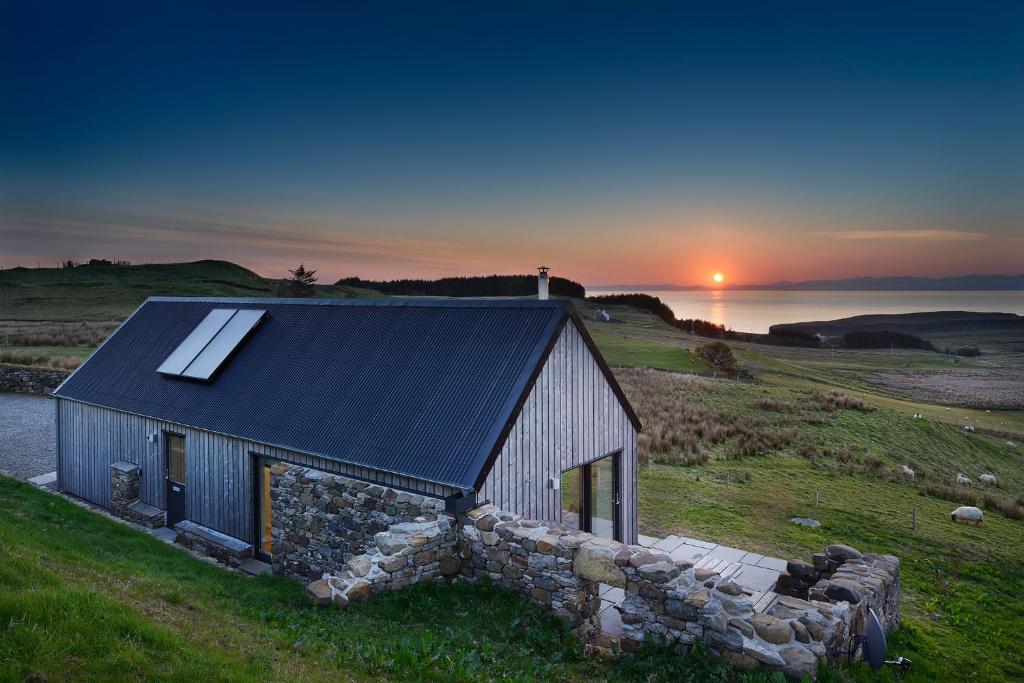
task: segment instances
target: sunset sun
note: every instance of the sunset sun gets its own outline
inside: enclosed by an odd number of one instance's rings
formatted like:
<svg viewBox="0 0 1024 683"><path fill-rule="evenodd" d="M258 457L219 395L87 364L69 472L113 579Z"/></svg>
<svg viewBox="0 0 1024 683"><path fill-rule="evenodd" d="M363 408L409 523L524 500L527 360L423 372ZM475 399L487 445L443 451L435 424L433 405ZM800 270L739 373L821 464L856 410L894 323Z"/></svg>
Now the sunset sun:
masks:
<svg viewBox="0 0 1024 683"><path fill-rule="evenodd" d="M715 283L722 283L724 280L724 276L721 272L717 272L713 275L712 279L713 279Z"/></svg>

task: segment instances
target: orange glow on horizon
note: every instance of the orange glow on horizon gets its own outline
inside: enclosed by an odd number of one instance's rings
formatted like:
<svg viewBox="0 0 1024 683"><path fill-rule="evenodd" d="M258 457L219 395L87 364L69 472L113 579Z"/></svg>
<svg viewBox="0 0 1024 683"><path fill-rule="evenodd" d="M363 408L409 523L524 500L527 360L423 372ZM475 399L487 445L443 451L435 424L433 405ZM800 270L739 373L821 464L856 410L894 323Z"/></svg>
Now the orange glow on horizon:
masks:
<svg viewBox="0 0 1024 683"><path fill-rule="evenodd" d="M720 284L724 282L724 276L721 272L717 272L713 275L712 279L713 279L715 283Z"/></svg>

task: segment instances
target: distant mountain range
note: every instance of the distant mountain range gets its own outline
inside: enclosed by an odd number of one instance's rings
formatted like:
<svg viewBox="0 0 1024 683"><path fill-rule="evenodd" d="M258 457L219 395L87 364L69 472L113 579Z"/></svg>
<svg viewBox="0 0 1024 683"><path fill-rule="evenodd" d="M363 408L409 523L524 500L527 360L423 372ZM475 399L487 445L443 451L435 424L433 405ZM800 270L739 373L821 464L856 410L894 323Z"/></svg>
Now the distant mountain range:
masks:
<svg viewBox="0 0 1024 683"><path fill-rule="evenodd" d="M857 277L834 280L816 280L799 282L781 281L771 284L725 285L719 288L742 291L747 290L798 291L969 291L1024 290L1024 274L1018 275L970 275L936 278L908 276L876 277ZM687 291L719 289L700 285L641 284L637 285L609 285L587 286L590 291Z"/></svg>

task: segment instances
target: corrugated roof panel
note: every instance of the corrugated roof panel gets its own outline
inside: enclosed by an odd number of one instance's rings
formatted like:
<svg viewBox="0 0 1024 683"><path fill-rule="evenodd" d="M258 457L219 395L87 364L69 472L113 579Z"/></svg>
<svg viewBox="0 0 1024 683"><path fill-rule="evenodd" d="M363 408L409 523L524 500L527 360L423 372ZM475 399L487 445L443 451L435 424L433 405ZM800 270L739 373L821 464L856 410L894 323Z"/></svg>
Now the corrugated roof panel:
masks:
<svg viewBox="0 0 1024 683"><path fill-rule="evenodd" d="M147 301L57 392L62 396L426 480L471 487L522 392L568 314L567 303L556 301L347 300L333 302L264 300L172 299L157 298ZM267 316L212 383L185 381L156 374L155 369L211 312L229 302L248 316L265 309Z"/></svg>

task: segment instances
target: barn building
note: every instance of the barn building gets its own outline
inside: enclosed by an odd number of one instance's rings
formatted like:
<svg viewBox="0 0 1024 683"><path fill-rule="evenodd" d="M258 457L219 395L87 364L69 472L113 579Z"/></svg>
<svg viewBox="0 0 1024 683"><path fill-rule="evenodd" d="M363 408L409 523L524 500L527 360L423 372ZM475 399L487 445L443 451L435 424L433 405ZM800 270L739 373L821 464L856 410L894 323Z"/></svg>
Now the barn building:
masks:
<svg viewBox="0 0 1024 683"><path fill-rule="evenodd" d="M534 519L551 521L629 543L637 540L637 436L641 425L585 327L568 302L557 300L428 300L376 299L335 300L149 297L56 391L58 486L63 491L127 516L198 532L229 546L254 548L257 555L271 555L272 515L285 514L271 505L270 469L284 463L428 498L453 513L487 502Z"/></svg>

